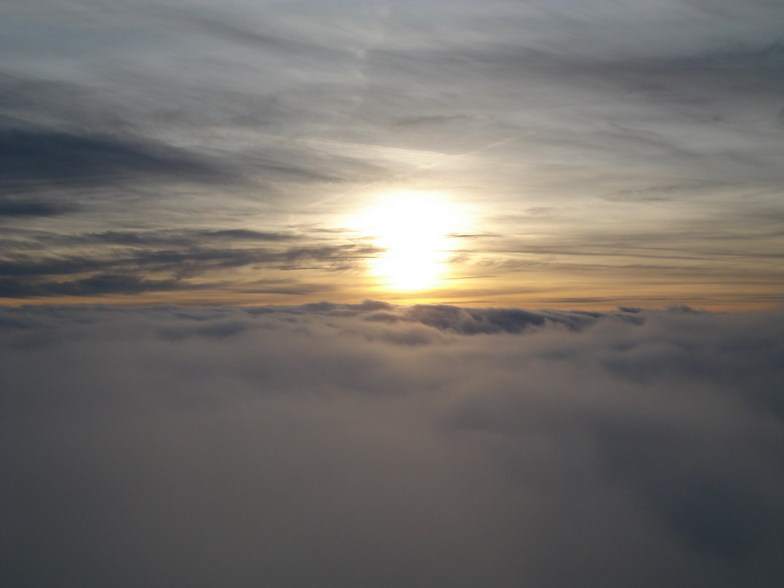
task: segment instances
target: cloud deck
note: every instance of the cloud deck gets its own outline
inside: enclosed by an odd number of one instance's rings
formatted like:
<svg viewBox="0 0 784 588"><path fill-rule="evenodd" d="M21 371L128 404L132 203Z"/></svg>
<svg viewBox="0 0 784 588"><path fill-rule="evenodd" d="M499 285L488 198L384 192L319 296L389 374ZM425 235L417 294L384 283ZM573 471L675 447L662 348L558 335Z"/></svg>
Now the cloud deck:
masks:
<svg viewBox="0 0 784 588"><path fill-rule="evenodd" d="M293 307L45 307L0 310L0 353L3 581L12 586L380 586L774 586L782 571L784 508L784 402L784 320L780 312L746 315L699 313L685 308L657 311L629 309L606 313L393 305L371 300L355 306L327 303Z"/></svg>

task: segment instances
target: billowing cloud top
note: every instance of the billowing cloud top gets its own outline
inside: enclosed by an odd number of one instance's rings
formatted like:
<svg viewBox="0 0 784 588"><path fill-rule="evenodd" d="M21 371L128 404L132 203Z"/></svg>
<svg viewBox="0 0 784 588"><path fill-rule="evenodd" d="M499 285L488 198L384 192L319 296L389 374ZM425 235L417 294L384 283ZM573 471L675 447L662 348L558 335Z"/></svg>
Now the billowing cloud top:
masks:
<svg viewBox="0 0 784 588"><path fill-rule="evenodd" d="M610 313L557 312L398 305L369 301L355 306L328 303L291 307L220 308L176 307L121 308L44 306L0 311L0 430L2 582L10 586L324 586L455 587L516 586L773 587L782 573L784 509L784 363L784 319L781 314L719 315L679 308L659 312L629 308Z"/></svg>
<svg viewBox="0 0 784 588"><path fill-rule="evenodd" d="M179 303L297 304L327 298L342 302L392 296L366 270L384 249L345 220L378 195L405 190L435 191L472 211L471 227L455 227L448 238L448 279L417 298L465 304L602 307L683 304L711 308L775 307L781 296L782 204L784 109L784 11L779 0L611 0L439 1L339 0L203 2L199 0L31 0L0 5L0 229L0 303L105 301Z"/></svg>

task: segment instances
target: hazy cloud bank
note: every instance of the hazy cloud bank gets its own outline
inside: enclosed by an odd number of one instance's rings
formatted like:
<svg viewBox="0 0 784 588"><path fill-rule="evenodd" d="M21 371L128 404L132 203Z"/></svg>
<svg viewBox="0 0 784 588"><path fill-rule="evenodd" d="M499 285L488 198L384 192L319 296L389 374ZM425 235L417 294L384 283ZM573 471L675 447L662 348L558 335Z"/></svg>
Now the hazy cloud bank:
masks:
<svg viewBox="0 0 784 588"><path fill-rule="evenodd" d="M681 309L651 311L629 308L612 313L553 312L425 306L401 307L369 300L359 305L316 304L298 307L214 308L44 307L0 310L1 490L2 583L14 586L582 586L774 586L784 569L779 556L784 546L784 399L784 318L781 314L717 315Z"/></svg>

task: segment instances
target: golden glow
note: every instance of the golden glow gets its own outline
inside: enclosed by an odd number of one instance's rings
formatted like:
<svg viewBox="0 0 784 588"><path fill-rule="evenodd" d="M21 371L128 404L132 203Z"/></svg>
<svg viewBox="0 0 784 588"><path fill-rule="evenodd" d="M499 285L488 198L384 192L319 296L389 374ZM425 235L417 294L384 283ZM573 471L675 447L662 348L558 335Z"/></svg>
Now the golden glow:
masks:
<svg viewBox="0 0 784 588"><path fill-rule="evenodd" d="M462 223L458 208L443 195L430 192L407 191L389 193L380 197L376 204L358 214L353 223L359 231L372 237L383 252L370 262L370 272L379 279L383 288L401 291L420 291L434 287L447 270L446 263L449 253L449 234L457 231Z"/></svg>

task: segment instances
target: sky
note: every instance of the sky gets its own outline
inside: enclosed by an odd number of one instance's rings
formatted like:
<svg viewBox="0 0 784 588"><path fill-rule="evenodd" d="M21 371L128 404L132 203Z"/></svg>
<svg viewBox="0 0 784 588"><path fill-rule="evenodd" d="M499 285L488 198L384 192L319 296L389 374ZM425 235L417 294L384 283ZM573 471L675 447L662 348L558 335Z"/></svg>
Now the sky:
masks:
<svg viewBox="0 0 784 588"><path fill-rule="evenodd" d="M0 586L19 588L279 588L611 588L778 588L784 575L784 265L784 2L780 0L310 0L4 0L0 7Z"/></svg>
<svg viewBox="0 0 784 588"><path fill-rule="evenodd" d="M356 304L367 298L403 303L446 303L460 306L609 309L622 305L656 307L683 304L712 310L754 310L781 307L784 200L784 6L780 0L652 0L579 2L575 0L400 1L364 0L275 1L131 0L9 0L0 9L0 305L49 303L297 305L325 300Z"/></svg>

